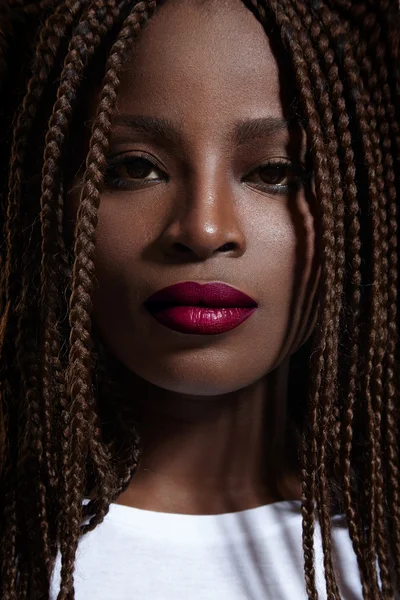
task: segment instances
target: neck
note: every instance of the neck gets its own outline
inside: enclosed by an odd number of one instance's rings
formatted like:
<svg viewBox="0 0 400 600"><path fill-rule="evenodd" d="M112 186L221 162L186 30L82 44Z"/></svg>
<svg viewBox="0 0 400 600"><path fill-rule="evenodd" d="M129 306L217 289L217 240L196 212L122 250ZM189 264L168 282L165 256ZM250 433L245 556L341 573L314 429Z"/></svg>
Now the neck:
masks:
<svg viewBox="0 0 400 600"><path fill-rule="evenodd" d="M195 514L207 514L238 511L281 500L300 498L300 488L292 453L293 440L288 440L286 412L286 388L288 364L284 364L265 378L243 389L217 397L198 397L174 393L140 382L140 399L139 421L143 445L143 456L137 473L129 488L117 499L119 503L149 510ZM135 382L135 398L139 388Z"/></svg>

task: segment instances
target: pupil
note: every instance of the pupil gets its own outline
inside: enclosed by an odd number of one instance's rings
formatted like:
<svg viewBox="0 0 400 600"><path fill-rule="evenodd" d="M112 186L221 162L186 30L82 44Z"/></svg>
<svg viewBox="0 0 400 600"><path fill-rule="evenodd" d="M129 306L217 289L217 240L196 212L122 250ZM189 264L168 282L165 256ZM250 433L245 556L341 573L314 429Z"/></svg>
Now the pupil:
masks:
<svg viewBox="0 0 400 600"><path fill-rule="evenodd" d="M151 166L147 162L142 159L138 159L128 163L126 167L129 176L134 179L139 179L144 178L150 174L151 170Z"/></svg>
<svg viewBox="0 0 400 600"><path fill-rule="evenodd" d="M280 183L285 177L286 167L281 166L277 165L275 166L269 166L262 169L260 174L262 179L266 182L274 184Z"/></svg>

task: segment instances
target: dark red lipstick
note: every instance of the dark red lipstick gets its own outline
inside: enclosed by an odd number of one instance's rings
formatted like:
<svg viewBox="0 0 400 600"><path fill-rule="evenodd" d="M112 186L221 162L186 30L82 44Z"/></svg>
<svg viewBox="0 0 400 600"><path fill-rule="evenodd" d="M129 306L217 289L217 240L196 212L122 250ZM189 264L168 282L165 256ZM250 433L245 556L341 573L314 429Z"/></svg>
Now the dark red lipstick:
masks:
<svg viewBox="0 0 400 600"><path fill-rule="evenodd" d="M173 330L185 333L209 335L223 333L237 327L251 316L257 307L256 301L242 292L226 284L218 283L201 284L196 282L183 282L160 290L151 296L143 305L157 321Z"/></svg>

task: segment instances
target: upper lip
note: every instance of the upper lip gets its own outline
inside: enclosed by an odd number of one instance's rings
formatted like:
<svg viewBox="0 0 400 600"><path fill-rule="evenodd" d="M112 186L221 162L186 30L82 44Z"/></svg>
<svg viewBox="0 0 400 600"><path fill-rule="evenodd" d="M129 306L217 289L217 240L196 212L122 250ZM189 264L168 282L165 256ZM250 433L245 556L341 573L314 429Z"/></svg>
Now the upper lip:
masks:
<svg viewBox="0 0 400 600"><path fill-rule="evenodd" d="M219 308L228 308L232 307L236 308L257 306L257 302L252 298L246 294L226 284L217 282L213 283L202 284L195 282L190 281L179 283L162 289L151 295L145 303L145 306L170 305L203 306Z"/></svg>

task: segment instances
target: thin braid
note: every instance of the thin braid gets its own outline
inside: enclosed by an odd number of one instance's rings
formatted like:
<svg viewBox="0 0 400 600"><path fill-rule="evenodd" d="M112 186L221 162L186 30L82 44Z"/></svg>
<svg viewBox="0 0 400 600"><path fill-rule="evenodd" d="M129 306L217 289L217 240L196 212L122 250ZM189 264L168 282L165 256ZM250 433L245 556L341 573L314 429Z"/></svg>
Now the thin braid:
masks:
<svg viewBox="0 0 400 600"><path fill-rule="evenodd" d="M378 586L374 556L375 556L375 539L376 523L375 519L376 491L376 440L374 432L376 428L375 417L372 405L371 380L374 366L376 329L379 324L379 305L380 299L376 292L377 284L379 289L379 266L380 255L379 242L380 220L377 214L379 207L379 198L376 179L374 155L370 127L366 114L367 98L361 86L361 82L356 64L352 56L352 49L348 46L344 58L345 74L348 78L357 96L355 103L355 111L364 150L364 155L368 173L371 202L373 209L371 223L371 234L373 239L372 266L374 281L378 282L371 288L371 311L369 328L368 353L368 361L364 376L364 388L367 401L368 431L370 448L369 475L369 486L366 486L366 498L370 519L367 554L370 558L370 567L373 588L378 595ZM327 13L321 5L321 17L323 21Z"/></svg>
<svg viewBox="0 0 400 600"><path fill-rule="evenodd" d="M79 72L80 63L85 68L87 60L93 53L95 48L94 44L85 52L88 33L86 29L82 35L74 33L65 62L57 97L45 142L44 160L42 175L41 215L42 225L42 256L41 289L43 313L42 318L43 324L42 389L44 410L45 444L46 459L50 486L54 489L56 484L55 474L57 465L52 464L55 457L51 447L52 429L50 415L53 379L57 382L60 398L64 396L62 369L59 357L60 349L57 327L57 314L58 292L56 275L62 270L61 264L66 265L67 261L59 229L59 216L63 209L63 197L60 191L62 184L58 164L62 155L62 145L67 133L72 111L74 88L79 85L81 76ZM79 23L85 27L88 17L84 15ZM72 9L71 2L67 2L66 7Z"/></svg>
<svg viewBox="0 0 400 600"><path fill-rule="evenodd" d="M59 45L68 28L69 21L62 27L63 6L47 20L41 33L33 67L36 74L31 79L28 85L28 91L24 99L15 129L10 164L8 209L6 224L7 247L6 252L5 277L6 302L8 306L12 298L18 297L19 281L19 258L21 251L15 252L18 247L15 236L21 203L21 182L23 175L24 164L28 143L28 136L44 90L48 75L53 67L57 48L54 39ZM13 546L15 551L6 553L2 562L8 565L9 572L6 585L5 596L14 597L17 573L15 565L16 523L17 500L15 496L11 499L10 516L5 522L4 543L6 547ZM46 526L46 513L43 488L41 484L38 488L40 498L38 508L42 523L44 523L42 532L43 536L42 540L45 550L48 544L48 534ZM3 315L8 320L3 324L5 340L7 329L17 328L17 316L6 309ZM40 418L37 413L39 409L38 402L28 405L33 423L37 423ZM39 430L35 429L37 439L34 443L37 452L41 452ZM48 560L44 558L44 567L48 567ZM21 329L17 339L22 340ZM23 470L22 464L14 467ZM33 433L31 429L29 438L33 439ZM27 381L22 373L22 381Z"/></svg>
<svg viewBox="0 0 400 600"><path fill-rule="evenodd" d="M375 129L373 136L375 147L374 151L377 163L376 169L377 177L377 187L379 194L380 220L380 228L381 240L379 244L382 250L381 266L379 270L381 278L381 304L383 311L381 315L381 324L382 328L387 325L388 313L388 250L387 201L385 185L386 179L382 162L382 149L387 157L385 149L388 139L380 140L375 125L382 115L382 94L377 88L377 77L372 71L369 59L365 56L365 46L358 40L356 44L356 53L361 64L361 71L366 70L368 88L373 90L372 96L378 111L373 111L372 104L368 108L371 122ZM388 341L382 337L376 349L378 360L375 366L374 375L374 388L376 435L376 445L377 449L376 458L376 475L377 481L376 490L377 500L376 504L377 516L377 537L378 541L377 548L383 592L385 597L393 597L393 592L388 555L388 541L390 537L387 533L386 516L384 509L384 485L382 442L382 426L383 398L384 392L382 382L382 377L384 370L385 348ZM382 137L382 124L379 129ZM379 34L379 27L375 34ZM361 61L360 51L363 55Z"/></svg>
<svg viewBox="0 0 400 600"><path fill-rule="evenodd" d="M63 212L62 176L59 165L63 154L63 145L71 122L77 91L88 63L102 39L114 22L115 10L115 2L111 2L104 26L96 21L95 12L102 8L96 3L95 7L90 6L81 19L74 32L65 61L56 101L46 137L42 178L41 212L42 218L42 305L44 309L43 358L43 396L44 408L50 412L53 390L53 380L58 383L60 405L67 411L66 393L59 356L60 350L60 341L58 337L58 325L57 306L59 302L57 282L57 274L65 272L68 262L62 236L62 227L60 222ZM52 458L51 445L51 426L47 418L46 447L48 460ZM48 463L50 481L55 487L55 466ZM61 471L67 466L64 459Z"/></svg>
<svg viewBox="0 0 400 600"><path fill-rule="evenodd" d="M94 337L94 349L92 353L93 359L96 384L96 391L100 407L103 411L106 407L117 417L108 447L118 466L117 473L118 477L112 497L105 496L105 499L99 494L84 507L84 517L91 517L88 523L83 526L82 533L84 534L94 529L108 511L110 503L114 501L122 492L126 490L137 469L141 452L139 432L130 423L131 419L129 412L125 417L124 408L127 403L122 383L123 378L121 373L115 373L111 376L114 367L115 359L102 344L98 338ZM110 439L110 434L103 428L101 433Z"/></svg>
<svg viewBox="0 0 400 600"><path fill-rule="evenodd" d="M10 301L19 297L21 291L20 286L20 258L23 253L16 234L20 229L19 222L22 182L24 175L24 166L29 140L29 135L42 97L44 92L49 74L54 66L56 53L73 20L75 14L83 4L77 0L71 10L71 14L65 12L65 8L62 4L45 23L40 35L33 65L33 75L27 85L27 92L22 102L14 131L11 152L8 182L8 200L5 224L6 253L5 262L1 279L1 284L5 291L5 306L2 316L2 337L0 341L0 354L4 362L12 352L11 348L3 349L3 341L15 339L16 324L15 317Z"/></svg>
<svg viewBox="0 0 400 600"><path fill-rule="evenodd" d="M328 338L326 349L327 372L328 386L323 392L324 397L321 432L319 444L319 458L318 467L320 487L318 504L321 520L322 535L328 597L339 598L339 592L334 573L332 559L330 509L330 500L327 487L325 457L328 435L331 425L330 420L335 394L334 382L337 377L337 339L334 334L339 328L339 314L343 284L344 264L344 246L343 223L344 207L342 187L338 155L338 147L331 108L331 100L326 90L324 76L316 59L316 54L309 41L297 14L290 5L284 6L285 11L290 21L297 31L305 59L311 66L310 72L313 84L319 97L319 104L321 115L327 138L327 148L331 157L330 167L333 191L333 205L336 210L336 263L334 271L335 279L333 287L337 301L333 323L334 327Z"/></svg>
<svg viewBox="0 0 400 600"><path fill-rule="evenodd" d="M378 547L378 552L380 552L381 564L384 572L382 578L385 592L389 594L394 593L391 589L387 561L385 564L385 557L387 557L387 549L385 546L385 539L383 531L383 519L377 522L381 525L378 529L379 542ZM317 38L320 54L326 65L328 60L332 55L332 51L329 51L329 43L326 37L316 33L319 28L317 23L308 17L305 24L307 29L311 31L311 35ZM378 495L382 489L382 492L376 506L382 507L383 480L381 478L381 472L379 468L377 470L377 485ZM359 549L357 552L361 574L363 574L364 561L362 561ZM362 578L364 591L364 595L368 594L364 575ZM304 16L305 12L305 8L302 2L295 3L300 6ZM343 32L337 29L333 36L334 38ZM335 89L334 82L330 76L331 89ZM359 545L359 537L356 533L356 549ZM347 412L347 416L352 420L352 413ZM343 239L343 228L341 234L337 237ZM332 23L330 23L329 29L332 34ZM347 452L347 456L349 456L350 448L348 445ZM349 498L347 495L347 505L349 509ZM340 98L342 91L340 88L338 96ZM340 223L343 223L343 214L340 219ZM381 409L378 405L377 415ZM353 535L355 532L355 527L352 527ZM376 455L379 456L379 449ZM349 402L353 402L352 397ZM339 328L337 323L336 328ZM348 480L348 485L351 483ZM383 517L381 512L380 517Z"/></svg>
<svg viewBox="0 0 400 600"><path fill-rule="evenodd" d="M378 327L380 323L379 312L379 304L380 300L378 291L380 286L379 281L379 263L380 257L379 240L380 220L377 214L379 207L378 193L375 174L372 148L368 122L362 101L358 110L363 113L360 117L360 129L362 133L362 139L365 145L365 158L369 174L369 186L372 212L371 225L372 251L372 271L371 300L371 308L368 341L368 359L365 370L363 387L367 402L368 427L370 460L369 461L369 485L365 486L366 500L369 513L368 554L371 558L370 565L373 580L373 584L377 594L379 589L375 564L376 524L377 455L376 425L373 407L373 399L371 383L374 369L374 362L376 355L375 348L378 343L377 336Z"/></svg>
<svg viewBox="0 0 400 600"><path fill-rule="evenodd" d="M391 517L390 536L393 542L393 552L397 578L397 584L400 589L400 481L398 429L395 422L399 418L395 411L395 403L398 398L395 387L399 382L399 378L395 378L396 348L398 341L397 323L398 314L397 310L398 296L398 245L397 241L398 227L397 219L398 211L393 158L390 152L391 142L382 113L379 114L382 118L380 132L383 137L384 161L388 199L388 236L389 240L388 265L389 284L388 291L389 298L387 355L385 379L386 399L386 447L388 478L390 483L389 500L389 517ZM398 156L400 152L400 129L395 117L396 89L393 94L394 98L392 102L392 96L388 83L388 74L383 60L385 56L381 45L380 49L376 52L376 56L379 60L378 65L379 82L377 87L382 90L385 113L396 151ZM388 6L384 3L382 10L386 10ZM398 25L400 20L399 15L397 19Z"/></svg>
<svg viewBox="0 0 400 600"><path fill-rule="evenodd" d="M18 273L18 257L20 253L16 251L18 247L15 241L16 229L15 225L18 221L19 215L21 182L23 177L23 170L28 144L28 137L47 83L48 76L54 66L55 58L59 45L70 27L76 14L82 7L84 3L78 0L66 10L66 5L62 4L47 20L41 32L32 69L34 74L28 84L27 93L22 103L14 133L9 172L9 187L8 210L6 224L7 246L7 253L5 265L6 297L7 305L15 293L8 283L12 276L13 270Z"/></svg>
<svg viewBox="0 0 400 600"><path fill-rule="evenodd" d="M38 590L45 590L48 583L51 564L51 557L49 537L48 519L46 503L46 488L42 480L43 473L42 458L43 454L42 429L41 421L44 421L44 430L48 425L50 418L50 398L41 410L38 392L39 380L37 363L38 359L34 345L29 352L29 340L34 339L35 323L29 319L29 312L20 316L18 328L18 339L17 346L21 352L19 358L24 393L29 410L27 422L29 423L29 444L37 456L39 473L37 488L38 492L37 505L37 514L41 514L41 521L39 535L43 545L43 554L41 564L37 563L35 569L35 584ZM21 304L25 307L28 303L29 286L26 283ZM54 336L48 343L54 345ZM51 454L49 447L46 453ZM24 373L28 374L25 380ZM45 574L41 573L45 568Z"/></svg>
<svg viewBox="0 0 400 600"><path fill-rule="evenodd" d="M385 227L385 198L382 198L382 175L379 165L379 148L378 146L379 142L374 131L374 124L373 122L370 129L364 127L363 145L365 153L368 154L368 143L370 149L373 153L373 158L370 164L369 176L371 181L371 173L372 171L377 173L375 192L375 198L379 198L378 205L374 206L375 210L376 220L373 226L374 228L376 222L376 235L383 237L387 234ZM372 431L376 431L375 427L379 427L379 418L375 419L376 412L379 410L379 397L374 399L374 406L372 406L372 399L370 395L369 418L369 429L370 447L372 454L370 463L372 468L369 490L374 492L379 484L379 474L376 483L374 470L375 460L374 451L380 452L379 444L374 448L374 441ZM382 362L382 340L380 340L380 348L377 348L376 356L373 356L372 368L370 381L372 386L371 390L375 393L379 390L380 370ZM358 235L359 228L358 217L358 207L354 198L352 224L356 228L357 236L354 247L359 249L360 245L360 241ZM378 553L385 562L386 556L382 534L382 518L378 524L378 547L381 543L380 551L378 548ZM383 276L378 284L378 291L379 303L386 302L385 281ZM355 74L355 82L354 91L358 89L361 94L364 93L364 102L367 107L366 95L360 83L359 75L356 75L354 70L346 73L346 77ZM353 288L353 301L356 308L357 320L359 317L359 312L358 308L360 300L360 291ZM358 282L361 283L361 276L359 271L360 263L358 254L359 250L353 255L354 258L355 272L358 278ZM382 253L376 253L376 264L383 264L383 268L386 268L385 259L385 244ZM353 349L353 353L358 363L358 336L359 328L357 327L355 333ZM376 316L384 329L385 324L385 313L381 310L377 311L375 306ZM375 529L373 522L369 529L370 533L369 545L370 549L375 547L375 543L370 537L374 535ZM350 383L355 392L358 386L356 382L356 369L353 369L354 378ZM373 554L370 550L369 554L371 571L374 572L375 566L372 559ZM358 109L358 126L364 117L362 116L363 107ZM374 503L374 499L369 505L371 511L375 514ZM351 55L346 55L347 65L351 59ZM347 451L349 456L351 447L351 441ZM369 341L370 353L371 354L371 338ZM378 505L381 499L378 492ZM366 126L366 120L360 124ZM390 587L385 590L390 594ZM382 573L384 574L385 565L384 563ZM314 5L319 8L319 2ZM378 590L376 582L375 593ZM261 3L253 2L257 6ZM392 222L392 230L394 230L393 220ZM376 574L372 579L376 581ZM373 275L377 276L376 269ZM364 593L367 587L364 584ZM377 321L374 326L379 326ZM348 467L350 474L350 463ZM366 389L369 390L369 384ZM382 560L381 561L381 570L382 568Z"/></svg>
<svg viewBox="0 0 400 600"><path fill-rule="evenodd" d="M71 450L68 471L68 479L71 483L65 503L64 523L70 542L62 554L61 587L58 600L73 597L73 572L76 549L81 528L82 513L83 471L84 458L88 451L86 438L87 424L85 418L92 403L91 394L91 349L90 341L91 320L90 316L92 304L91 297L93 288L95 243L94 236L97 223L100 197L99 189L102 183L112 115L115 108L121 70L134 41L149 16L149 11L155 7L155 3L138 2L124 23L108 59L99 105L93 127L77 219L72 291L69 311L71 332L70 365L68 375L68 394L71 398L71 405L69 414L71 434Z"/></svg>
<svg viewBox="0 0 400 600"><path fill-rule="evenodd" d="M361 278L360 267L361 263L360 254L361 244L359 235L360 227L358 216L358 202L355 178L354 154L351 144L351 135L349 129L349 120L343 95L343 85L339 78L337 65L333 62L332 51L328 45L328 38L322 33L319 24L307 10L303 2L299 0L294 2L297 9L305 20L305 25L318 46L320 54L324 59L332 89L334 108L336 112L343 156L344 172L343 176L348 202L349 224L349 241L348 245L349 259L352 269L349 277L352 284L352 291L350 308L352 337L350 343L352 360L349 375L348 391L346 395L347 401L344 411L342 424L343 440L343 495L349 531L357 558L360 572L363 590L363 597L369 598L369 591L367 584L368 576L364 558L364 542L358 512L353 508L352 490L355 483L351 481L351 464L350 459L353 435L353 410L355 402L357 387L356 381L358 368L358 348L360 328L360 290ZM341 34L340 28L333 35L334 39Z"/></svg>
<svg viewBox="0 0 400 600"><path fill-rule="evenodd" d="M384 487L382 445L382 427L383 395L383 386L382 382L383 366L385 355L386 340L382 334L376 344L376 362L373 373L374 411L376 454L376 525L377 549L381 580L384 597L393 597L393 591L388 554L388 537L385 524L386 517L383 505L384 499ZM377 187L379 195L380 236L376 235L376 242L381 252L381 257L377 261L375 274L379 273L381 289L379 302L380 314L378 331L386 331L387 319L388 281L387 277L388 265L387 258L388 246L387 239L388 229L386 223L386 202L385 187L383 179L383 167L381 161L381 151L374 151L378 163L376 167L377 181ZM379 145L379 137L374 135L375 143ZM376 122L374 118L370 122Z"/></svg>
<svg viewBox="0 0 400 600"><path fill-rule="evenodd" d="M395 354L397 339L397 280L398 276L397 267L397 195L396 191L393 158L391 150L392 142L388 133L392 132L394 145L399 153L400 143L399 127L395 117L395 110L389 85L387 69L384 62L385 54L385 46L381 38L381 29L378 25L376 39L368 37L368 45L372 47L370 56L375 57L376 68L372 69L372 62L364 59L362 63L362 67L377 106L377 117L381 141L380 145L383 151L383 161L384 181L386 186L388 219L385 231L387 238L388 266L387 270L389 281L387 285L388 301L388 333L386 366L384 379L386 384L384 389L386 402L385 421L387 468L388 478L392 487L389 516L391 523L389 536L394 542L394 555L397 576L400 583L400 509L399 502L400 496L398 458L399 451L395 426L394 403L396 393L394 376ZM363 48L357 44L357 55L360 60Z"/></svg>
<svg viewBox="0 0 400 600"><path fill-rule="evenodd" d="M17 358L21 374L22 391L26 406L26 429L24 437L21 441L22 457L20 468L21 472L32 470L38 475L35 489L29 489L28 482L30 482L29 476L19 484L25 494L30 494L31 501L35 508L32 514L36 518L27 517L27 528L33 541L31 551L40 549L41 562L34 560L33 573L37 587L43 594L50 574L51 564L51 556L46 496L47 496L46 486L43 480L43 464L42 417L43 413L40 401L40 373L38 363L37 349L34 334L34 324L30 318L29 310L25 309L21 314L18 321L17 345L18 349ZM32 300L28 298L29 286L25 283L21 305L27 307Z"/></svg>
<svg viewBox="0 0 400 600"><path fill-rule="evenodd" d="M76 98L77 90L86 67L101 39L112 25L117 14L115 2L110 2L105 13L105 24L101 25L96 18L96 14L102 14L103 2L93 2L90 6L78 25L69 46L69 51L66 58L58 95L58 99L55 105L47 139L47 148L45 154L48 162L44 169L52 172L53 181L49 182L48 190L51 194L54 177L58 177L54 172L62 155L62 143L66 136L72 117L73 103ZM69 441L71 433L69 421L69 403L63 393L60 399L62 414L62 446L62 486L65 497L69 498L68 463ZM68 553L69 543L67 538L62 534L61 550L62 556ZM62 193L60 193L57 209L58 213L57 224L62 231L60 220L62 209ZM64 503L64 511L69 511L68 500ZM60 532L64 521L60 520ZM46 188L42 191L46 193Z"/></svg>
<svg viewBox="0 0 400 600"><path fill-rule="evenodd" d="M335 257L333 247L333 237L330 232L332 220L332 210L330 178L320 121L313 97L311 84L303 55L295 39L296 35L288 19L282 11L279 4L274 1L269 4L273 10L283 38L291 53L306 120L307 132L309 136L314 142L312 148L313 160L316 167L316 192L320 202L322 215L321 219L322 227L322 247L325 260L325 271L322 276L321 295L321 314L319 327L321 331L320 342L315 349L310 402L309 423L309 439L305 432L303 436L303 448L304 446L302 475L303 481L303 500L302 504L303 524L303 546L305 561L305 568L306 588L308 596L314 600L318 597L315 584L314 547L313 549L314 529L315 473L317 462L317 445L318 433L317 418L320 401L321 388L326 336L329 332L332 309L332 290L334 279L334 269Z"/></svg>
<svg viewBox="0 0 400 600"><path fill-rule="evenodd" d="M381 335L375 347L376 361L373 372L373 385L376 457L376 502L375 506L377 514L376 523L377 549L382 585L382 590L385 596L393 597L388 558L387 537L384 525L385 516L383 506L383 498L384 482L382 469L381 416L383 406L382 397L383 393L382 376L386 341ZM377 130L377 115L372 104L367 104L367 110L369 115L372 132L371 138L374 143L374 152L376 163L377 187L379 202L377 212L380 218L379 228L380 232L380 238L377 230L373 240L381 252L381 257L375 262L375 279L379 278L381 288L379 302L380 307L379 316L379 325L377 331L381 330L387 320L387 290L388 286L387 273L387 254L388 250L387 237L385 183L383 177L382 155L380 142ZM364 49L363 59L361 65L365 67L368 62ZM370 74L369 88L371 86L371 79L377 77ZM362 50L362 44L356 46ZM374 100L378 100L376 93Z"/></svg>
<svg viewBox="0 0 400 600"><path fill-rule="evenodd" d="M376 173L376 189L376 195L372 194L373 208L377 218L372 217L372 271L373 281L371 293L371 302L372 308L369 344L369 364L366 376L366 392L369 403L372 396L368 386L372 375L374 404L372 408L373 414L371 428L375 429L374 450L371 460L371 466L375 471L375 484L370 480L374 488L371 493L371 511L373 504L377 514L375 521L378 557L384 594L392 598L393 592L390 577L387 547L387 536L384 525L383 498L383 489L384 485L382 471L381 425L382 399L382 377L385 340L382 335L376 340L376 332L385 331L387 304L385 297L387 286L387 260L385 254L387 250L385 224L385 209L386 201L382 171L381 152L379 148L379 138L376 132L376 115L373 105L369 102L369 98L366 91L362 93L365 98L366 111L369 115L369 126L371 130L371 147L375 160L375 165L367 150L366 155L369 162L369 173ZM370 533L372 545L375 534L372 522Z"/></svg>
<svg viewBox="0 0 400 600"><path fill-rule="evenodd" d="M5 502L5 509L2 518L7 519L5 523L5 534L2 541L1 555L3 568L2 573L4 580L1 584L2 596L4 600L14 600L16 596L17 572L16 561L17 523L16 510L16 497L15 482L10 476L10 482L14 484L14 489L10 489L4 496Z"/></svg>
<svg viewBox="0 0 400 600"><path fill-rule="evenodd" d="M105 157L108 147L108 136L111 126L111 121L116 102L116 96L119 83L120 71L130 52L134 40L139 34L141 29L154 12L157 3L153 0L145 2L140 2L136 4L131 14L127 18L111 52L108 64L109 70L105 75L103 91L95 123L92 131L91 152L88 156L86 174L84 178L84 185L88 185L91 176L99 178L101 185L105 167ZM133 445L130 461L129 459L121 478L110 485L108 482L110 473L107 464L111 464L107 449L101 441L101 429L99 417L95 409L90 413L94 434L90 439L92 450L91 454L94 459L99 477L98 486L100 491L97 495L95 514L84 528L83 533L90 531L102 522L109 510L109 506L129 483L128 477L131 478L137 467L137 451ZM92 194L92 201L99 202L99 195L97 199ZM112 57L115 52L115 61ZM106 122L107 126L103 129Z"/></svg>
<svg viewBox="0 0 400 600"><path fill-rule="evenodd" d="M350 311L352 321L350 329L353 333L350 341L352 360L349 377L347 400L343 416L342 427L344 443L343 448L343 492L350 535L357 558L360 571L364 597L369 598L369 591L367 585L368 572L363 558L364 552L364 542L358 512L353 509L352 490L354 484L351 480L350 472L351 464L350 460L353 432L352 428L354 403L355 403L358 356L360 305L360 288L361 278L360 267L361 263L360 254L361 245L359 236L360 226L358 215L358 210L357 190L355 182L354 154L351 144L351 135L349 129L349 120L343 95L343 85L339 79L337 66L331 61L332 51L328 46L328 38L322 33L318 22L305 12L304 3L300 0L295 3L303 15L309 19L304 22L307 28L315 39L327 67L333 95L334 107L336 111L343 155L344 181L348 202L349 224L349 231L350 237L348 246L352 270L350 277L353 287ZM342 33L339 28L333 35L334 38Z"/></svg>
<svg viewBox="0 0 400 600"><path fill-rule="evenodd" d="M381 466L381 425L382 399L382 382L383 362L385 354L385 339L381 335L376 352L378 360L374 368L374 387L375 411L376 457L377 465L376 469L377 519L377 536L378 540L377 549L384 595L393 597L393 591L390 578L387 545L387 535L384 528L385 514L383 506L383 494L384 484ZM381 276L380 305L382 309L379 316L382 329L384 330L386 317L388 294L387 290L388 284L387 276L388 268L386 253L388 249L387 237L388 229L386 223L386 203L385 186L381 156L381 148L386 155L387 143L380 141L376 131L376 116L380 114L380 97L376 92L373 96L377 109L376 113L367 96L365 101L370 118L371 136L376 163L377 183L377 190L379 194L379 206L380 228L381 240L375 244L382 250L381 259L376 261L375 274L376 279L378 271ZM359 63L365 68L369 63L359 39L355 37L354 43ZM369 69L369 77L368 84L369 88L374 87L374 76ZM379 28L376 29L375 37L379 37ZM373 17L369 23L374 23ZM389 182L391 177L389 172Z"/></svg>

